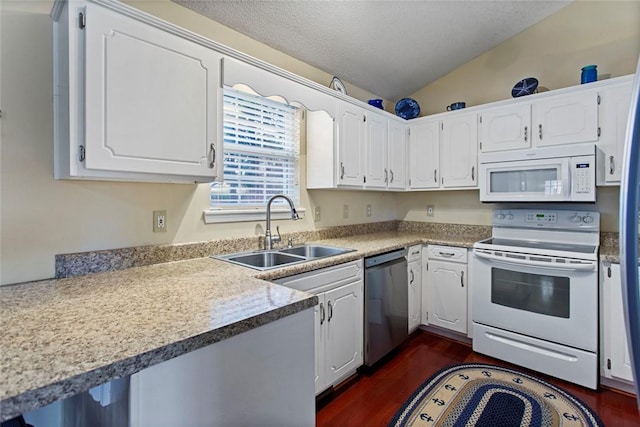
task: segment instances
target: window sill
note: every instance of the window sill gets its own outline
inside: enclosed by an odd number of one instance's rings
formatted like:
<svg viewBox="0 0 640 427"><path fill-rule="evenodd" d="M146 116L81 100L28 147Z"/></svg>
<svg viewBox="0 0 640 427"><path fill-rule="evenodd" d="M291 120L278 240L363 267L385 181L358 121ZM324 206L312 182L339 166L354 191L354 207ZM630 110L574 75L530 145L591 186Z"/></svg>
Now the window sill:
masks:
<svg viewBox="0 0 640 427"><path fill-rule="evenodd" d="M266 219L266 208L257 208L253 209L206 209L203 214L205 224L238 222L263 221ZM291 214L288 208L279 207L271 209L271 220L291 219ZM301 219L305 217L306 209L301 207L295 209Z"/></svg>

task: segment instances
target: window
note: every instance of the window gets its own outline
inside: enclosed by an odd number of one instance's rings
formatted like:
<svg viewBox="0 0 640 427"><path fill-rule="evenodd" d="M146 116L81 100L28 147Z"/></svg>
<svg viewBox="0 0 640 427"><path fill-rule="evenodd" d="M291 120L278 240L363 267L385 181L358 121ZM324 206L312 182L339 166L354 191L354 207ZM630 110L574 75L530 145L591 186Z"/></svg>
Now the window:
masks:
<svg viewBox="0 0 640 427"><path fill-rule="evenodd" d="M278 194L287 194L297 206L300 200L298 178L298 171L300 136L300 113L299 108L268 98L230 88L224 88L223 135L224 139L223 182L211 184L211 205L213 209L226 208L251 208L264 207L271 196ZM284 200L276 200L273 205L284 203Z"/></svg>

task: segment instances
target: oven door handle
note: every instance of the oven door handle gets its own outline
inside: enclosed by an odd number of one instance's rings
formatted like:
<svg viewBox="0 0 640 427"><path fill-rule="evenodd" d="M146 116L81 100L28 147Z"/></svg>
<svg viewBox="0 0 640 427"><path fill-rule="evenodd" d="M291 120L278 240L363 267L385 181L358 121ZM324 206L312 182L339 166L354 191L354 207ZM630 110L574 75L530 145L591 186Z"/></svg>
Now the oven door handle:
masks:
<svg viewBox="0 0 640 427"><path fill-rule="evenodd" d="M582 264L568 264L566 265L552 264L540 261L534 261L526 259L523 260L510 258L506 258L502 256L497 256L474 250L474 254L478 257L505 264L538 267L554 270L575 271L592 271L596 269L596 262L586 261Z"/></svg>

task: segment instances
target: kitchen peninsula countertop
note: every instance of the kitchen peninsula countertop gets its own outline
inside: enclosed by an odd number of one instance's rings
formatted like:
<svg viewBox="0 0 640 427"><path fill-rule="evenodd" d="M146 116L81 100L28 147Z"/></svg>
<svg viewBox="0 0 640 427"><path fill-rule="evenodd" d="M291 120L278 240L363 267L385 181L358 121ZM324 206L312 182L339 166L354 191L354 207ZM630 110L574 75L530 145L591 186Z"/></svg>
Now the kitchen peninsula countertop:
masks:
<svg viewBox="0 0 640 427"><path fill-rule="evenodd" d="M317 297L266 281L317 269L416 244L440 244L470 248L482 236L406 231L392 231L318 240L317 243L350 248L356 251L341 255L262 272L207 257L184 260L62 279L54 279L0 287L0 306L3 327L0 336L0 373L3 379L0 394L1 419L5 420L114 379L130 375L143 369L314 306L317 302Z"/></svg>

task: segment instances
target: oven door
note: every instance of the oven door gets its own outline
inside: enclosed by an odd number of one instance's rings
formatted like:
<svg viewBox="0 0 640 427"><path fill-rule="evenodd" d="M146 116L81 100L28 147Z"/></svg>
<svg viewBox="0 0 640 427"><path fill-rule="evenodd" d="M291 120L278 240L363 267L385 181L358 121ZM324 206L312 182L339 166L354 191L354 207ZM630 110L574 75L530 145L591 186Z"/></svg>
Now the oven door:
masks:
<svg viewBox="0 0 640 427"><path fill-rule="evenodd" d="M511 201L515 202L534 201L569 201L571 197L569 166L569 157L559 158L500 162L492 163L481 163L479 169L480 201L489 202Z"/></svg>
<svg viewBox="0 0 640 427"><path fill-rule="evenodd" d="M534 256L512 252L474 250L473 322L593 352L597 352L597 282L598 278L596 261Z"/></svg>

